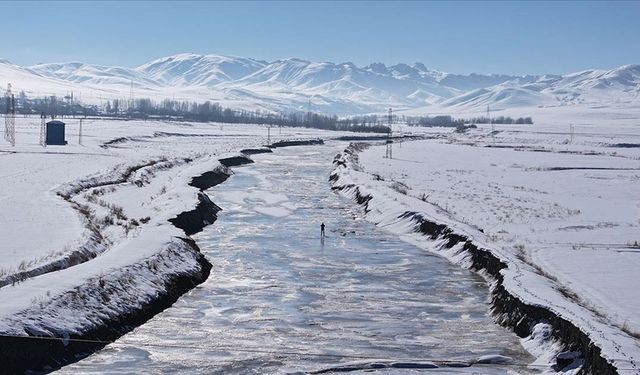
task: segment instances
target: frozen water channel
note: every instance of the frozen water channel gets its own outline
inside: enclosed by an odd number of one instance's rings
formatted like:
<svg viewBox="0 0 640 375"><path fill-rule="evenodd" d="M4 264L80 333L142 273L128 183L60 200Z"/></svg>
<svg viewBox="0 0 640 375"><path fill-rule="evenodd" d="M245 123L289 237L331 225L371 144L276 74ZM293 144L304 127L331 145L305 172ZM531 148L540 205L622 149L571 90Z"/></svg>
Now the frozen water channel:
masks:
<svg viewBox="0 0 640 375"><path fill-rule="evenodd" d="M359 207L329 189L328 178L333 157L344 145L334 145L277 149L274 154L255 155L256 164L236 168L234 177L207 192L222 209L217 222L195 237L213 266L210 279L177 302L174 306L98 353L63 369L62 373L267 373L312 372L334 369L347 365L364 368L376 363L398 367L375 370L382 372L468 373L497 374L528 371L520 364L532 361L513 333L494 324L488 313L488 289L483 279L405 242L359 218ZM477 365L470 368L410 369L400 368L439 360L469 362L486 355L511 356L511 364ZM319 225L324 221L327 226L326 240L321 244Z"/></svg>

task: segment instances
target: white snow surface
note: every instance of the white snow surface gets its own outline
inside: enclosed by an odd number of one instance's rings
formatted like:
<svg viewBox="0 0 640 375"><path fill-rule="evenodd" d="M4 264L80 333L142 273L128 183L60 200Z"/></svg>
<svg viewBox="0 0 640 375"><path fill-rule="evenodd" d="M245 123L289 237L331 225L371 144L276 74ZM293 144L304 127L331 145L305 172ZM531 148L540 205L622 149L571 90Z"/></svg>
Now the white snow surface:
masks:
<svg viewBox="0 0 640 375"><path fill-rule="evenodd" d="M0 301L0 333L23 335L27 332L81 333L149 300L164 291L166 277L192 272L198 268L194 254L186 250L187 245L176 237L185 237L184 233L167 221L181 212L193 209L197 203L197 189L188 185L193 177L220 167L219 158L237 155L240 149L260 146L266 143L267 130L265 126L169 122L106 120L84 120L82 145L78 140L79 119L65 119L68 146L39 146L40 119L18 117L16 121L16 147L0 140L0 210ZM323 137L350 134L306 129L283 128L271 134L272 141ZM257 198L277 216L287 207L281 196L266 194ZM78 251L92 256L79 263ZM119 138L120 142L105 146L106 142Z"/></svg>
<svg viewBox="0 0 640 375"><path fill-rule="evenodd" d="M74 92L74 97L91 104L105 104L106 100L121 99L139 98L213 101L232 108L283 111L307 110L310 102L313 111L343 115L383 112L390 108L429 114L450 113L460 116L469 111L485 111L488 104L496 110L521 108L515 116L530 116L533 109L541 107L571 106L584 109L594 106L620 106L627 107L640 105L640 65L627 65L611 70L590 70L562 75L510 75L452 74L429 69L420 63L387 66L379 62L362 67L349 63L315 62L294 58L284 59L271 62L241 57L184 53L158 59L135 68L104 66L75 62L40 64L28 67L17 66L6 60L0 60L0 88L11 82L16 92L22 91L31 96L55 95L64 96Z"/></svg>
<svg viewBox="0 0 640 375"><path fill-rule="evenodd" d="M393 159L384 158L386 146L373 146L359 153L357 163L338 168L340 178L334 185L354 185L345 194L354 194L356 186L362 195L370 195L368 219L431 251L434 247L414 232L415 222L397 218L406 211L418 212L428 219L448 226L456 232L467 236L478 246L489 250L509 266L503 271L506 290L528 303L543 306L570 321L586 333L603 352L603 356L617 367L620 373L636 374L640 369L640 279L637 274L640 267L640 151L640 126L635 118L621 121L609 117L606 125L599 122L577 126L572 138L567 126L551 123L530 126L498 125L493 137L489 124L460 135L449 129L423 129L403 127L403 132L424 133L433 139L393 144ZM468 260L457 248L439 252L462 265L468 265ZM636 145L630 148L619 144Z"/></svg>

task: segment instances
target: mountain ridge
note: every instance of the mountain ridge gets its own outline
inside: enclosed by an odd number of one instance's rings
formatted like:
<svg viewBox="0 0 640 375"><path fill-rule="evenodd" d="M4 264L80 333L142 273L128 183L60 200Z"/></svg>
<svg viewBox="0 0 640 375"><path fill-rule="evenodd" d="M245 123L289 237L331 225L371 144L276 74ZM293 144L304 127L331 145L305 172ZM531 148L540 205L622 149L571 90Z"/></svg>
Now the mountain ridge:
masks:
<svg viewBox="0 0 640 375"><path fill-rule="evenodd" d="M614 69L590 69L562 75L457 74L430 69L420 62L389 65L377 62L364 66L358 66L350 62L317 62L296 58L279 59L271 62L250 58L212 54L181 53L156 59L134 68L98 65L78 62L40 64L24 67L0 59L0 85L12 82L16 90L22 90L30 94L65 94L71 91L82 91L86 100L144 97L160 100L164 98L178 98L182 100L201 101L209 100L233 107L274 111L306 110L312 103L313 110L341 115L383 111L389 107L404 109L431 107L435 110L451 108L480 109L487 106L507 108L515 107L572 105L608 102L637 104L640 93L640 64L624 65Z"/></svg>

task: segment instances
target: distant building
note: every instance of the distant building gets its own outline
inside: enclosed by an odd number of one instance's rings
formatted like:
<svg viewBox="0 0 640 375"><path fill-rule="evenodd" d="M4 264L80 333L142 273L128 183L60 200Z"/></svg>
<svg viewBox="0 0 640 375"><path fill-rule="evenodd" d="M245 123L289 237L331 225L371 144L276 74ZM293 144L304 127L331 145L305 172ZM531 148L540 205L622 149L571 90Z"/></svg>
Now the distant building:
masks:
<svg viewBox="0 0 640 375"><path fill-rule="evenodd" d="M65 122L54 120L46 123L46 145L66 145L67 143L65 139Z"/></svg>

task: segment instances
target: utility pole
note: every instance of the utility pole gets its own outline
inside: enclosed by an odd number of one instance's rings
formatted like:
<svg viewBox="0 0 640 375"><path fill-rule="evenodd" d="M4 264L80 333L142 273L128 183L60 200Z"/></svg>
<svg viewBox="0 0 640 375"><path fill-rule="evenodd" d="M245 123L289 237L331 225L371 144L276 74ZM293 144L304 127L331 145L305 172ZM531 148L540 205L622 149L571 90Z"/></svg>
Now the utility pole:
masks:
<svg viewBox="0 0 640 375"><path fill-rule="evenodd" d="M130 82L130 102L129 106L131 109L134 105L134 84L132 79Z"/></svg>
<svg viewBox="0 0 640 375"><path fill-rule="evenodd" d="M81 117L79 124L79 131L78 135L79 139L79 145L82 145L82 130L83 120Z"/></svg>
<svg viewBox="0 0 640 375"><path fill-rule="evenodd" d="M572 124L570 124L570 144L572 144L574 136L574 125Z"/></svg>
<svg viewBox="0 0 640 375"><path fill-rule="evenodd" d="M8 125L9 105L10 107L9 98L11 85L9 82L7 91L5 95L6 104L5 113L5 118L4 137L6 141L8 138L8 134L9 128L8 130Z"/></svg>
<svg viewBox="0 0 640 375"><path fill-rule="evenodd" d="M40 135L40 143L42 146L46 148L46 116L44 112L42 113L41 114Z"/></svg>
<svg viewBox="0 0 640 375"><path fill-rule="evenodd" d="M15 146L15 99L12 93L11 86L10 82L7 87L6 96L6 101L5 124L5 139L13 146Z"/></svg>
<svg viewBox="0 0 640 375"><path fill-rule="evenodd" d="M270 145L271 144L270 137L270 131L271 127L272 126L268 125L268 132L267 145Z"/></svg>
<svg viewBox="0 0 640 375"><path fill-rule="evenodd" d="M388 113L388 134L386 144L386 149L385 158L392 159L392 121L393 117L391 108L389 108Z"/></svg>
<svg viewBox="0 0 640 375"><path fill-rule="evenodd" d="M493 145L495 145L495 128L493 122L493 121L490 115L490 108L488 104L487 106L487 116L489 123L490 121L491 128L491 132Z"/></svg>

